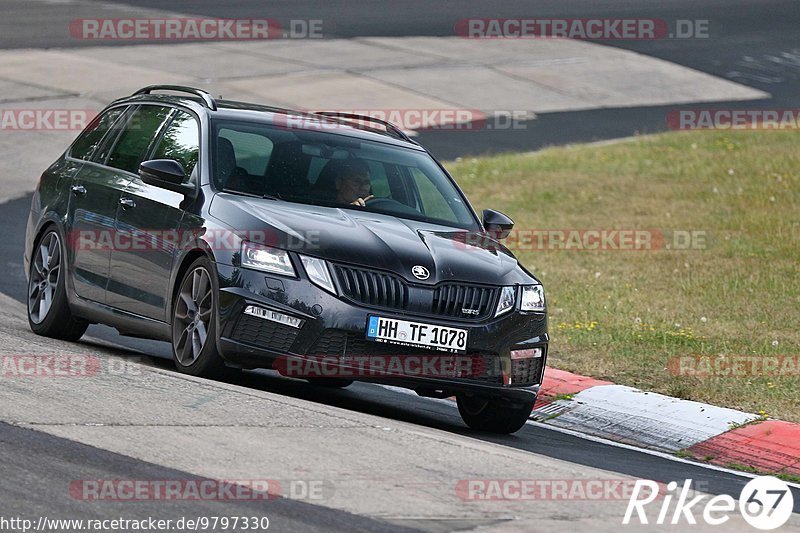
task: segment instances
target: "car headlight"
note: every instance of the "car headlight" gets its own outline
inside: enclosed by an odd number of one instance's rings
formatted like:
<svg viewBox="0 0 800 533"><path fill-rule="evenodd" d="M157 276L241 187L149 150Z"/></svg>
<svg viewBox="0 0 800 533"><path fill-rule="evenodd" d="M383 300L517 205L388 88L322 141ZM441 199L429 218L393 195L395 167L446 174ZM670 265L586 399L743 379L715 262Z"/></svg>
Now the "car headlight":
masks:
<svg viewBox="0 0 800 533"><path fill-rule="evenodd" d="M545 297L542 285L530 285L522 287L521 310L524 311L528 311L545 312Z"/></svg>
<svg viewBox="0 0 800 533"><path fill-rule="evenodd" d="M502 289L495 315L496 317L505 313L511 310L515 307L515 301L516 297L515 288L512 286L504 286Z"/></svg>
<svg viewBox="0 0 800 533"><path fill-rule="evenodd" d="M243 267L289 276L296 276L295 270L291 262L288 252L274 248L249 242L244 242L242 246L241 263Z"/></svg>
<svg viewBox="0 0 800 533"><path fill-rule="evenodd" d="M318 258L300 255L300 258L304 268L311 282L320 287L335 295L336 291L334 287L326 261Z"/></svg>

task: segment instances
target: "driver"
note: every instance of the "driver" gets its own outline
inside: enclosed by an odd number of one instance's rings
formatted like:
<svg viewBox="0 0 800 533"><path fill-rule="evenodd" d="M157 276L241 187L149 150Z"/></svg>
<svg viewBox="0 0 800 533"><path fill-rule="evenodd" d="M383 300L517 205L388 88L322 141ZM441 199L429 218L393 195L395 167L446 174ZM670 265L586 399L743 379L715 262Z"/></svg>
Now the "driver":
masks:
<svg viewBox="0 0 800 533"><path fill-rule="evenodd" d="M368 166L363 161L357 160L353 160L342 164L338 170L338 174L334 181L337 195L336 202L364 207L367 201L375 197L370 193L371 185Z"/></svg>

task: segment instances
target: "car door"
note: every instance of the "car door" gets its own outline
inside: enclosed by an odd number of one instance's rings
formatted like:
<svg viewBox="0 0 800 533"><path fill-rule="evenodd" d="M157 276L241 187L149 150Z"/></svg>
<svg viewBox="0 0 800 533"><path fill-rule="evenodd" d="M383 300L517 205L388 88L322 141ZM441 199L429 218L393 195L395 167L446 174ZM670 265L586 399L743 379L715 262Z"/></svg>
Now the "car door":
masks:
<svg viewBox="0 0 800 533"><path fill-rule="evenodd" d="M116 231L122 241L132 243L128 249L117 248L112 252L111 259L109 303L115 307L139 315L167 322L166 303L168 299L170 276L181 236L179 231L184 213L182 207L184 195L144 183L137 175L132 178L122 195L116 218ZM155 142L148 159L172 159L181 163L190 179L197 179L200 132L198 119L190 112L175 109Z"/></svg>
<svg viewBox="0 0 800 533"><path fill-rule="evenodd" d="M70 196L66 225L68 233L67 257L74 289L77 295L88 300L104 303L111 249L109 238L113 231L118 202L122 188L130 180L108 172L99 162L104 145L110 144L118 133L119 124L124 123L127 107L123 106L107 110L91 123L70 148L67 159L75 172L69 182Z"/></svg>

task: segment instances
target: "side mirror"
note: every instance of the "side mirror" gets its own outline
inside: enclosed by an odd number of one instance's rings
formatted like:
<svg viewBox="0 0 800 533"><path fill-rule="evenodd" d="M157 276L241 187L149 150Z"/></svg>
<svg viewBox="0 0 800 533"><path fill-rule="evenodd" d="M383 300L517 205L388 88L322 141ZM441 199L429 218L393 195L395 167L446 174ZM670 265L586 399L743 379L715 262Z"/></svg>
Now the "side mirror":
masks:
<svg viewBox="0 0 800 533"><path fill-rule="evenodd" d="M489 209L485 209L483 212L483 224L486 231L488 233L497 240L501 240L507 238L513 228L514 224L513 220L501 212Z"/></svg>
<svg viewBox="0 0 800 533"><path fill-rule="evenodd" d="M174 160L168 159L159 159L141 162L139 169L139 175L143 182L150 185L183 194L185 196L194 198L196 195L196 189L195 184L185 183L187 176L182 164Z"/></svg>

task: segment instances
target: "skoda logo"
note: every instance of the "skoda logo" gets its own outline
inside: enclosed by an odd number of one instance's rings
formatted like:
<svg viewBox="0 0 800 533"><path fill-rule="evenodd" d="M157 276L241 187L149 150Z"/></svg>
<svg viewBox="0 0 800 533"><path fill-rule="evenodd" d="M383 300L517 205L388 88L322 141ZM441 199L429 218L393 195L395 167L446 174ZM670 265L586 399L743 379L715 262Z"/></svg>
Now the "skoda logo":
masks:
<svg viewBox="0 0 800 533"><path fill-rule="evenodd" d="M417 278L421 280L425 280L429 278L430 273L426 267L419 265L415 265L411 270L412 274Z"/></svg>

